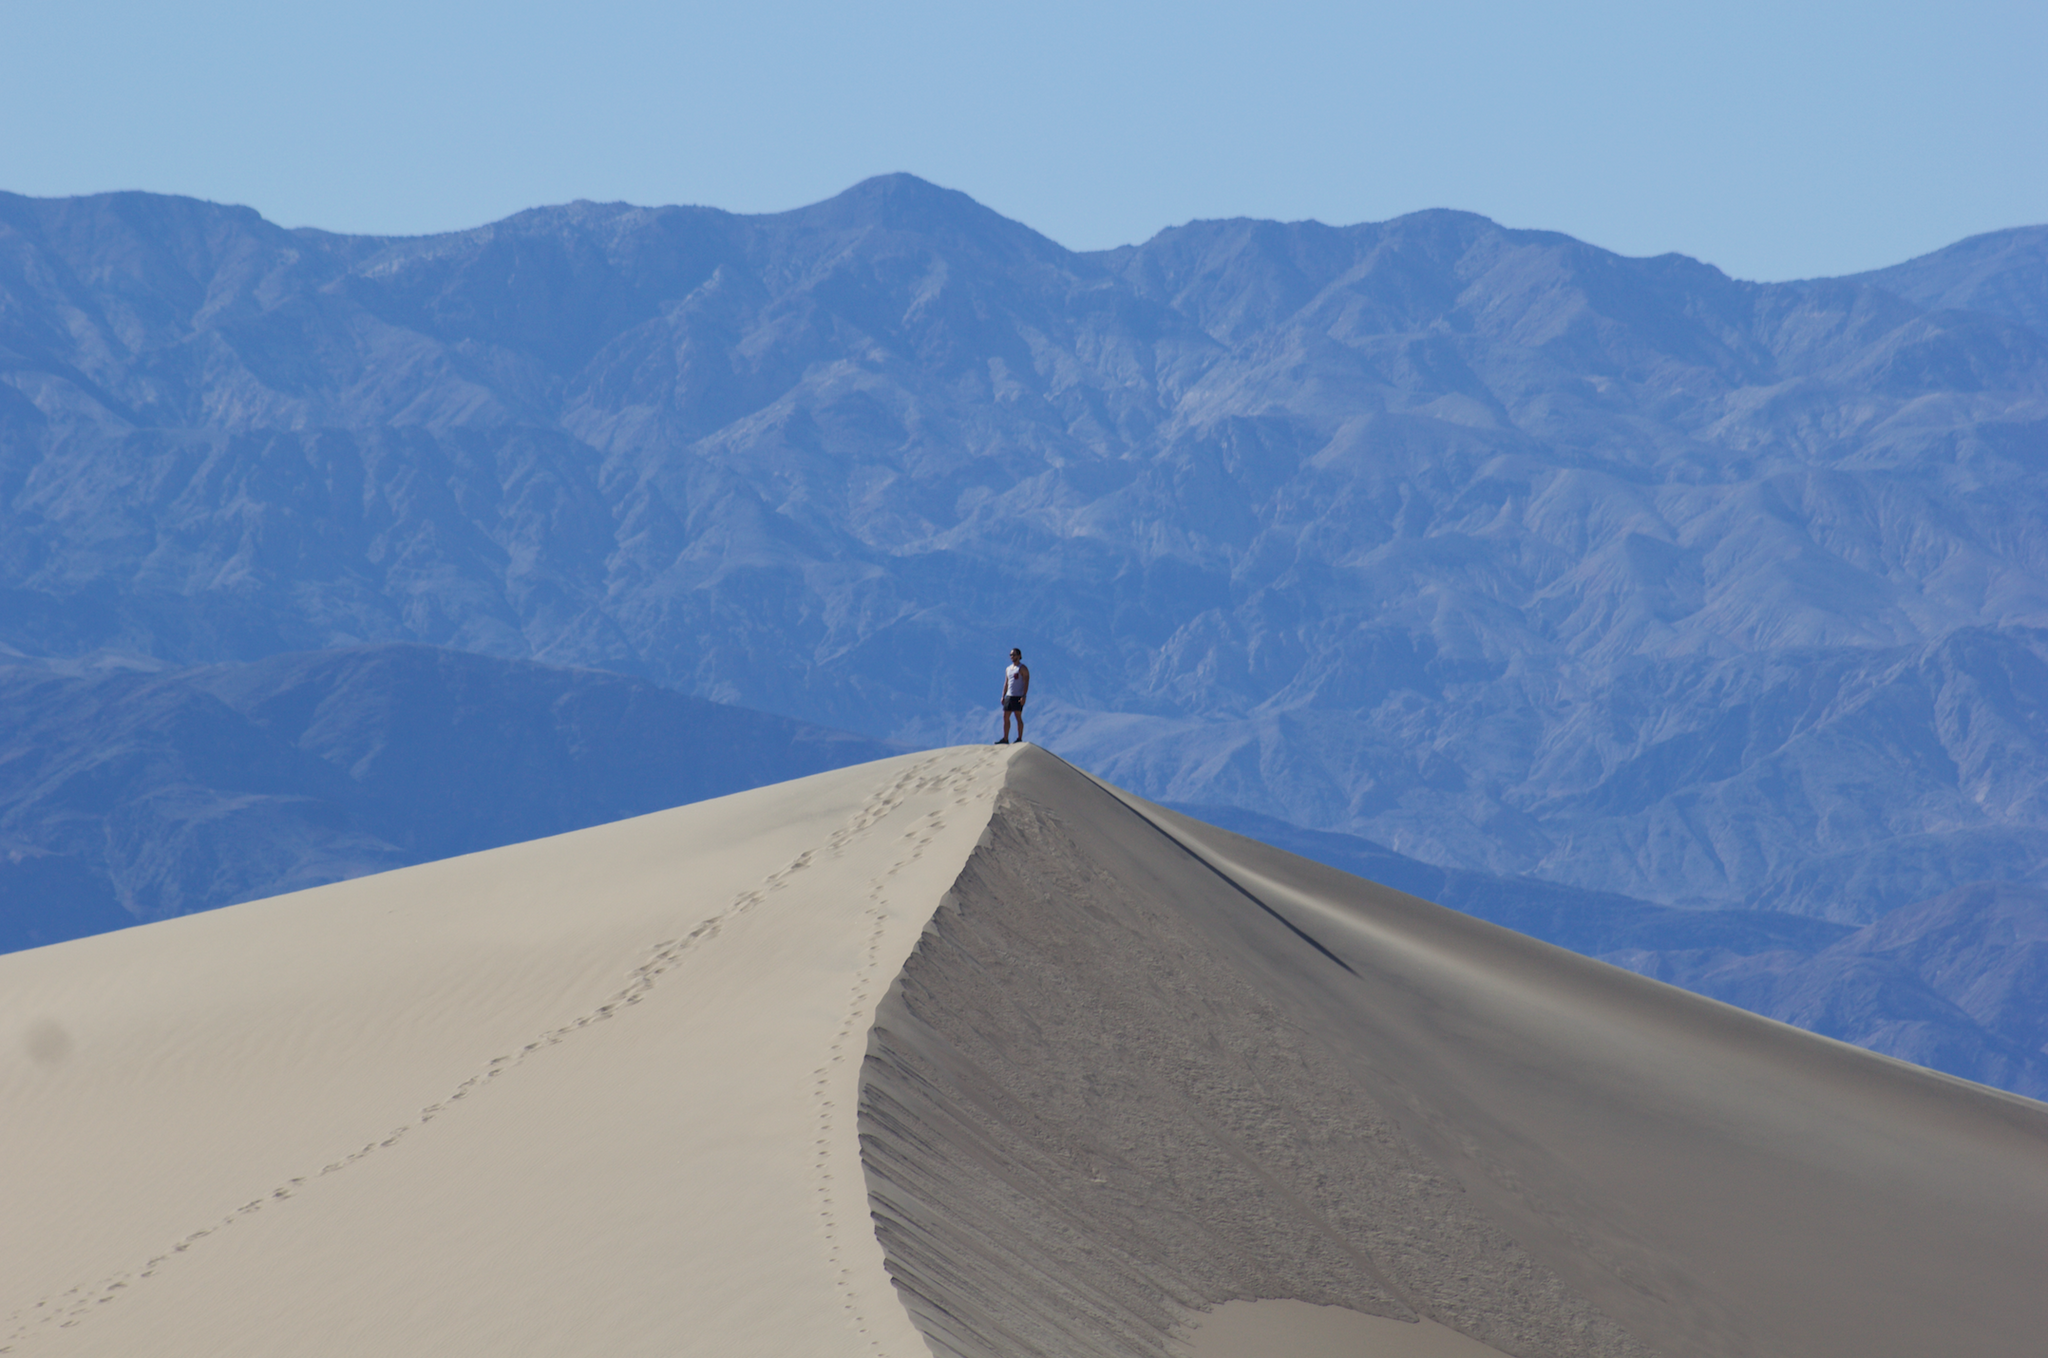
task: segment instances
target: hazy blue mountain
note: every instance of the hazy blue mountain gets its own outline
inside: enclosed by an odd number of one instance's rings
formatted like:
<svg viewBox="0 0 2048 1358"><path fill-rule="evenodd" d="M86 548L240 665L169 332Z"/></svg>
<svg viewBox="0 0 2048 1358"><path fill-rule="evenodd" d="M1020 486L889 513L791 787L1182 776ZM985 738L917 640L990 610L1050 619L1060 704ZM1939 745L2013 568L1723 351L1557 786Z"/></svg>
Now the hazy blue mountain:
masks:
<svg viewBox="0 0 2048 1358"><path fill-rule="evenodd" d="M688 697L614 674L558 669L412 645L387 645L172 672L71 675L19 666L0 670L0 950L21 948L575 829L897 753L895 747L771 715Z"/></svg>
<svg viewBox="0 0 2048 1358"><path fill-rule="evenodd" d="M1858 276L1858 280L1882 288L1928 310L1952 310L1988 313L2026 327L2038 335L2048 335L2048 226L2033 226L1983 234L1889 268Z"/></svg>
<svg viewBox="0 0 2048 1358"><path fill-rule="evenodd" d="M1369 668L1394 690L1371 721L1303 707L1207 721L1126 716L1046 723L1053 739L1097 751L1096 772L1171 800L1261 806L1311 824L1328 804L1344 804L1354 821L1382 826L1395 846L1431 861L1543 875L1681 905L1762 907L1857 923L1971 880L2033 880L2048 859L2048 631L1961 627L1935 641L1902 647L1786 648L1771 652L1634 661L1567 700L1538 703L1524 673L1465 688L1465 706L1411 659L1404 683L1400 656ZM1493 789L1515 789L1519 797L1479 800ZM1476 802L1492 816L1454 814Z"/></svg>
<svg viewBox="0 0 2048 1358"><path fill-rule="evenodd" d="M576 203L441 237L382 240L276 228L248 211L149 195L0 200L0 642L34 657L132 654L183 667L395 639L627 673L692 693L892 739L982 737L1002 651L1022 644L1036 672L1033 735L1140 792L1364 835L1417 860L1681 905L1761 907L1857 924L1977 880L2043 881L2041 644L2048 618L2048 341L2034 325L2041 281L2025 240L1863 279L1752 285L1680 256L1639 259L1449 211L1360 226L1198 221L1121 250L1078 255L949 191L900 175L776 216Z"/></svg>

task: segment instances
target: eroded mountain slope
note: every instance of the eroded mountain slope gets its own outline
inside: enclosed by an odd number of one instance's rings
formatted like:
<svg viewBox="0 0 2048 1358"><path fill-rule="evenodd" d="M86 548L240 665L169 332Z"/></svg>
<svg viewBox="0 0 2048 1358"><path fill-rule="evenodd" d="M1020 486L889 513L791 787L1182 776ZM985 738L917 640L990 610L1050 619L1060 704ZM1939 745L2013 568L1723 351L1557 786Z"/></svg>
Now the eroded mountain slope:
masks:
<svg viewBox="0 0 2048 1358"><path fill-rule="evenodd" d="M2018 300L2039 291L2021 236L1971 244L1967 288L1939 258L1871 279L1751 285L1684 258L1626 259L1562 236L1439 211L1361 226L1197 221L1123 250L1077 255L955 193L896 175L784 215L575 203L440 237L388 240L282 230L244 210L140 194L0 205L0 641L38 657L122 649L185 664L391 639L629 671L698 695L909 741L980 737L989 657L1023 644L1041 675L1041 734L1153 796L1246 806L1455 866L1526 872L1670 903L1773 906L1854 922L1980 878L2037 879L2048 737L2027 695L2048 610L2041 455L2048 423L2048 345Z"/></svg>

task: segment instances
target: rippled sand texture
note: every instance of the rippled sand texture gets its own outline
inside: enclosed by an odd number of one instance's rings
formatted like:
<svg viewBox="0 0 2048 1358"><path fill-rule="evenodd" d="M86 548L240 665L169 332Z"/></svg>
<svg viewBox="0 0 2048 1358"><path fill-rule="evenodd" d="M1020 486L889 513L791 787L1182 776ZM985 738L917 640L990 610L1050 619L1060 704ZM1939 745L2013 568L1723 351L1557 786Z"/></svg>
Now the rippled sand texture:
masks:
<svg viewBox="0 0 2048 1358"><path fill-rule="evenodd" d="M1235 1299L1286 1298L1402 1320L1426 1319L1511 1355L1844 1355L2037 1352L2043 1340L2040 1242L2048 1239L2048 1108L1875 1057L1660 986L1145 805L1031 750L1017 757L987 833L877 1016L862 1097L863 1152L889 1266L936 1353L1171 1354L1209 1309ZM1287 1358L1280 1325L1267 1358Z"/></svg>

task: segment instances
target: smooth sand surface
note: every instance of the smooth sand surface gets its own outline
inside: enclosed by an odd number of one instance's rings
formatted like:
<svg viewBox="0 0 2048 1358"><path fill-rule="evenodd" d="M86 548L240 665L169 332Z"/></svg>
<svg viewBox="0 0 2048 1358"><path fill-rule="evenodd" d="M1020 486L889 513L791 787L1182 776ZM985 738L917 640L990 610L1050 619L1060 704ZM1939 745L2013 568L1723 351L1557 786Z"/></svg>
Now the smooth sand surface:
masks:
<svg viewBox="0 0 2048 1358"><path fill-rule="evenodd" d="M1 1348L25 1354L285 1358L289 1355L921 1355L925 1348L890 1289L868 1218L853 1126L857 1071L871 1012L985 824L1008 751L961 749L888 761L528 844L0 958Z"/></svg>

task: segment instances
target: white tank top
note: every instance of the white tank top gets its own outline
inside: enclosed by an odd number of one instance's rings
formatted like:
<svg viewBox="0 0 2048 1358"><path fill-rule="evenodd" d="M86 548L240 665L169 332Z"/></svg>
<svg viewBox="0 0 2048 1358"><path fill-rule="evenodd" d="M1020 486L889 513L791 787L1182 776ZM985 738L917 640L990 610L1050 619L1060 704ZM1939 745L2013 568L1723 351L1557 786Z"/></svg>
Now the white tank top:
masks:
<svg viewBox="0 0 2048 1358"><path fill-rule="evenodd" d="M1023 683L1021 676L1022 665L1012 663L1005 671L1006 677L1004 691L1004 696L1023 696L1024 692Z"/></svg>

